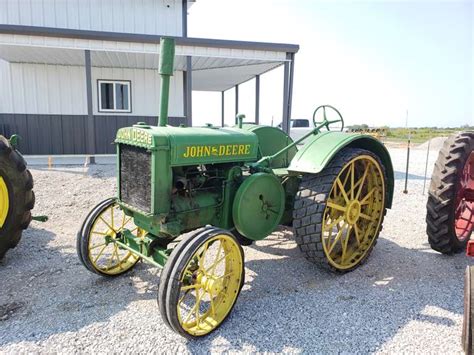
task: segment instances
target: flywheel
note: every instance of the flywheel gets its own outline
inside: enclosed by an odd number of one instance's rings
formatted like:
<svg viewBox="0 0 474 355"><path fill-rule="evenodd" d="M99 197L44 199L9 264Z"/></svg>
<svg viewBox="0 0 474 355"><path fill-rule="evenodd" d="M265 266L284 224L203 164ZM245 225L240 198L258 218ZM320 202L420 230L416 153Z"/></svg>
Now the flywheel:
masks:
<svg viewBox="0 0 474 355"><path fill-rule="evenodd" d="M237 231L247 238L254 240L260 240L264 238L274 231L278 225L283 215L285 204L285 193L280 181L273 175L265 173L256 173L247 178L238 189L233 204L233 219Z"/></svg>

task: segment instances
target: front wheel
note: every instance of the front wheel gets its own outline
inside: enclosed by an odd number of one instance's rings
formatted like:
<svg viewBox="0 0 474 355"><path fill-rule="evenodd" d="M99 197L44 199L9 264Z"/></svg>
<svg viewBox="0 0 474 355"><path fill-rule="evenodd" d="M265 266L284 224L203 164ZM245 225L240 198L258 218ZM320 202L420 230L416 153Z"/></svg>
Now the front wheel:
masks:
<svg viewBox="0 0 474 355"><path fill-rule="evenodd" d="M328 165L318 174L308 174L303 176L295 201L294 216L295 239L300 249L308 260L324 266L329 266L332 270L343 272L351 271L366 260L374 246L381 229L386 207L386 179L383 165L378 157L370 151L354 148L345 148L337 153Z"/></svg>
<svg viewBox="0 0 474 355"><path fill-rule="evenodd" d="M190 339L204 336L217 329L225 320L234 306L244 282L244 254L241 246L234 236L229 232L215 228L208 228L203 231L192 233L183 239L173 251L165 266L161 277L158 295L158 301L163 320L171 329Z"/></svg>
<svg viewBox="0 0 474 355"><path fill-rule="evenodd" d="M103 276L118 276L132 269L136 264L140 258L131 252L120 248L118 244L114 243L114 239L119 239L122 231L126 229L130 230L137 237L142 236L143 231L134 225L132 217L126 216L117 203L115 198L110 198L98 204L89 214L86 218L77 236L77 250L79 258L83 265L90 271Z"/></svg>

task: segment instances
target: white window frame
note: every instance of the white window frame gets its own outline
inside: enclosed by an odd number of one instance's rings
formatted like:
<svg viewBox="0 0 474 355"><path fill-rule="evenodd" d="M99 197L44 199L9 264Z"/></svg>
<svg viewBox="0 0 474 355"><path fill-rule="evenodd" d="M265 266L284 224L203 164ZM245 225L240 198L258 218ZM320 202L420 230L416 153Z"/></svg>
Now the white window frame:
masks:
<svg viewBox="0 0 474 355"><path fill-rule="evenodd" d="M97 79L98 85L97 84L98 95L98 112L125 113L132 113L131 90L131 81L127 80L113 80ZM129 109L116 109L116 85L114 84L119 84L128 86L128 99ZM113 84L113 101L114 109L102 109L102 105L101 98L102 98L101 91L101 84Z"/></svg>

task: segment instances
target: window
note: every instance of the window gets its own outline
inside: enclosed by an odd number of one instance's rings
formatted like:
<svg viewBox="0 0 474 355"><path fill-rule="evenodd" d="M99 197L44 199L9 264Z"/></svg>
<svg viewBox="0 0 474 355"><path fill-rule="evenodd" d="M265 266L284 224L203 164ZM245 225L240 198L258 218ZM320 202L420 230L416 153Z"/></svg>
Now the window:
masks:
<svg viewBox="0 0 474 355"><path fill-rule="evenodd" d="M309 127L309 120L305 119L293 119L295 120L291 120L292 126L292 127L297 128L304 128Z"/></svg>
<svg viewBox="0 0 474 355"><path fill-rule="evenodd" d="M99 112L131 112L131 92L130 88L131 84L130 81L121 81L99 80L98 83Z"/></svg>

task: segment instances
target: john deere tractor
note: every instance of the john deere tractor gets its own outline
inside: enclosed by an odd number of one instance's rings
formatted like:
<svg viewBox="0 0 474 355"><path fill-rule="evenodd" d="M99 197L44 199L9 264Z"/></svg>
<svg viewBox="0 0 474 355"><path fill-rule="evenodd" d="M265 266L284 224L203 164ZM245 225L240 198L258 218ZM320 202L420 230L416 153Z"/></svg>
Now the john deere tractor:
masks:
<svg viewBox="0 0 474 355"><path fill-rule="evenodd" d="M168 127L168 101L170 77L173 73L174 39L164 38L161 42L159 72L161 76L160 111L158 126L151 126L141 123L119 130L116 134L118 195L102 201L87 216L78 234L78 254L85 267L94 273L108 277L118 276L130 270L141 260L162 268L157 301L163 320L171 329L188 338L201 337L218 328L230 313L244 283L244 254L242 246L267 237L280 225L293 226L296 243L308 260L339 272L347 272L362 264L371 253L381 229L385 211L391 207L394 183L392 164L388 153L380 142L369 136L331 131L330 127L335 124L343 126L343 117L330 121L325 116L322 122L315 122L315 129L294 143L285 132L277 128L245 123L240 115L237 126L231 128L207 127ZM298 151L297 144L305 138L307 143Z"/></svg>
<svg viewBox="0 0 474 355"><path fill-rule="evenodd" d="M33 182L32 175L26 167L26 163L20 153L16 150L15 145L18 138L14 136L9 140L0 135L0 260L4 257L5 253L11 248L15 247L20 240L23 230L28 227L32 219L31 212L34 206L35 198L33 191Z"/></svg>

